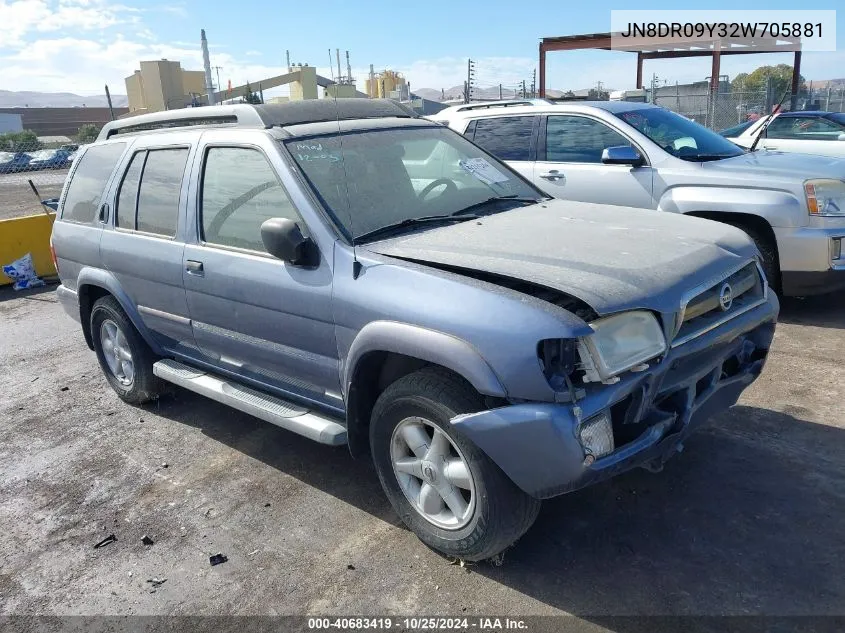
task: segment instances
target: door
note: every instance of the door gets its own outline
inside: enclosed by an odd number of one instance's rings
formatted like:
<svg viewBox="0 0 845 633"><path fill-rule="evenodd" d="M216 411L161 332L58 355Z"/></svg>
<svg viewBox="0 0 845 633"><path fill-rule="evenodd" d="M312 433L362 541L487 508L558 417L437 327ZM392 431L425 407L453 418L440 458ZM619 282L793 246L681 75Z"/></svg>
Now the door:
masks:
<svg viewBox="0 0 845 633"><path fill-rule="evenodd" d="M767 149L841 157L845 157L845 126L827 118L807 115L809 116L780 116L774 119L767 129L765 135L760 144Z"/></svg>
<svg viewBox="0 0 845 633"><path fill-rule="evenodd" d="M646 208L656 208L653 196L653 170L650 166L606 165L602 163L602 153L605 148L617 146L631 146L632 142L618 131L598 119L576 114L548 115L541 124L537 152L537 160L534 166L532 177L533 183L553 197L571 200Z"/></svg>
<svg viewBox="0 0 845 633"><path fill-rule="evenodd" d="M178 234L180 211L184 209L183 182L191 147L145 148L137 146L127 159L117 190L109 230L104 230L101 242L101 257L106 268L114 275L137 309L141 318L159 344L166 350L185 353L194 348L182 277L184 241Z"/></svg>
<svg viewBox="0 0 845 633"><path fill-rule="evenodd" d="M311 268L299 267L278 260L266 253L259 230L264 221L278 216L296 221L305 235L309 232L268 156L274 153L255 146L207 145L203 150L197 206L197 239L185 247L185 285L195 339L204 358L221 369L283 393L335 408L342 407L337 349L331 312L332 272L329 263L332 253L321 253L319 265Z"/></svg>
<svg viewBox="0 0 845 633"><path fill-rule="evenodd" d="M536 138L540 117L532 115L483 118L471 121L464 134L477 144L507 164L528 180L532 180L536 153Z"/></svg>

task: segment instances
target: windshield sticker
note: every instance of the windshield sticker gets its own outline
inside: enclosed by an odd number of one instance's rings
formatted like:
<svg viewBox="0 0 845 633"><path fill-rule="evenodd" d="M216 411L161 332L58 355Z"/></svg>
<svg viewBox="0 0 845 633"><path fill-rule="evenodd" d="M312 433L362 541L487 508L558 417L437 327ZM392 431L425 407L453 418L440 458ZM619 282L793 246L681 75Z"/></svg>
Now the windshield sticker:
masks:
<svg viewBox="0 0 845 633"><path fill-rule="evenodd" d="M339 162L341 159L340 155L328 151L323 148L322 143L297 142L293 145L296 151L295 157L300 161L305 162L325 160L332 162Z"/></svg>
<svg viewBox="0 0 845 633"><path fill-rule="evenodd" d="M478 179L488 184L502 183L508 181L509 177L498 170L486 160L482 158L473 158L469 159L464 159L459 161L460 167Z"/></svg>

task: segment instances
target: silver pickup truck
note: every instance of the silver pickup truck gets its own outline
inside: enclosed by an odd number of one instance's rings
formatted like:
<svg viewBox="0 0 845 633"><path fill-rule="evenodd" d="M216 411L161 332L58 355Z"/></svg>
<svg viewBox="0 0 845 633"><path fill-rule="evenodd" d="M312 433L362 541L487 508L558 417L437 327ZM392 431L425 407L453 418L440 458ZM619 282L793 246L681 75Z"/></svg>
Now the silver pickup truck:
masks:
<svg viewBox="0 0 845 633"><path fill-rule="evenodd" d="M668 110L648 104L624 102L586 102L559 104L533 100L470 104L451 107L431 117L459 132L507 163L551 196L569 200L638 207L708 218L739 227L754 239L763 257L769 285L787 295L818 294L845 287L845 262L840 245L845 237L845 159L767 151L750 152L698 124Z"/></svg>

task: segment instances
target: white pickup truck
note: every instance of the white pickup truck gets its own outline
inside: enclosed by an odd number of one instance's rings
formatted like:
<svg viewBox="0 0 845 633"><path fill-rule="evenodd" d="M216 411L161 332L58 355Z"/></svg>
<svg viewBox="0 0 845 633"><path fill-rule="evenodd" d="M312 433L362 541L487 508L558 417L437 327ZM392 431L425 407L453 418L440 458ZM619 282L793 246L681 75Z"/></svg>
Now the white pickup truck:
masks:
<svg viewBox="0 0 845 633"><path fill-rule="evenodd" d="M653 209L702 217L735 225L751 236L759 248L770 285L788 295L818 294L845 287L845 259L842 255L842 242L845 237L845 159L768 151L748 151L700 125L673 112L649 104L613 101L552 104L534 100L463 104L449 108L429 117L463 134L510 165L550 195L564 199Z"/></svg>

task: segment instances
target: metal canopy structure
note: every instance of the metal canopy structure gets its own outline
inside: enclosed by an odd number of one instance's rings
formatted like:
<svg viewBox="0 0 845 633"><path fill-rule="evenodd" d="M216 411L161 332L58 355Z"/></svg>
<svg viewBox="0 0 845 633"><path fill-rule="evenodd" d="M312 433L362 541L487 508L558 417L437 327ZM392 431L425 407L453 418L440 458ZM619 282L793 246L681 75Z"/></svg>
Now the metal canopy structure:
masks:
<svg viewBox="0 0 845 633"><path fill-rule="evenodd" d="M642 68L644 60L712 56L711 90L715 91L718 87L721 55L731 55L794 52L794 59L792 81L792 109L794 109L800 82L801 47L800 38L751 37L741 37L714 39L695 37L688 39L681 39L677 37L640 37L622 38L620 33L600 33L543 38L539 44L540 97L545 97L546 87L546 53L551 51L596 50L615 50L637 54L636 86L640 90L643 86Z"/></svg>

